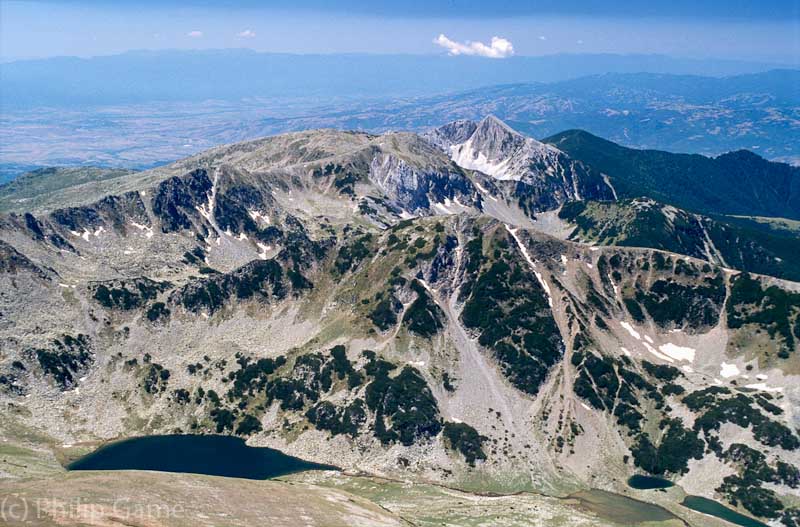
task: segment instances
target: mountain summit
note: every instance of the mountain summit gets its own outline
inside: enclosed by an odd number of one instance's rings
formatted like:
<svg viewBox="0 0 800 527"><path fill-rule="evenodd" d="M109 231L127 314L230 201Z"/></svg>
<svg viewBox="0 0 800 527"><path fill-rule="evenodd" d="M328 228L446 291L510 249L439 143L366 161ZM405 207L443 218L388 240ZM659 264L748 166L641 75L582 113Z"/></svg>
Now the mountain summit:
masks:
<svg viewBox="0 0 800 527"><path fill-rule="evenodd" d="M567 201L587 199L613 199L613 189L599 173L575 161L555 147L525 136L517 132L495 116L489 115L477 123L470 121L458 121L428 132L425 137L444 151L462 168L478 171L490 176L499 182L508 182L516 189L515 193L528 195L531 201L524 206L532 210L545 210L552 209Z"/></svg>
<svg viewBox="0 0 800 527"><path fill-rule="evenodd" d="M430 132L431 141L448 151L455 162L464 168L481 171L499 180L522 180L534 176L533 169L536 164L543 164L549 166L556 164L560 151L555 147L541 143L517 132L495 116L489 115L477 123L469 121L459 121Z"/></svg>

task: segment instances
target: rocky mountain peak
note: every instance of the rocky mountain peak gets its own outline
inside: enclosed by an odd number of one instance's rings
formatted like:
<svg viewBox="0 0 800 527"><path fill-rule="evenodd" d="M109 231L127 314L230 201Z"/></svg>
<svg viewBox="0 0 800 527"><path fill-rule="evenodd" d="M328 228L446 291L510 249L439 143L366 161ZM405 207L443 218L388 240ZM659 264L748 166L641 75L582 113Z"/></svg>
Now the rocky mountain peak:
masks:
<svg viewBox="0 0 800 527"><path fill-rule="evenodd" d="M524 136L512 128L499 118L492 114L487 114L478 124L477 122L475 133L478 134L500 134L514 136L524 138Z"/></svg>
<svg viewBox="0 0 800 527"><path fill-rule="evenodd" d="M531 175L531 166L539 161L549 159L551 164L560 153L556 148L521 134L496 117L490 114L477 123L469 121L456 121L426 134L429 141L446 151L459 166L473 170L477 170L500 180L522 180Z"/></svg>
<svg viewBox="0 0 800 527"><path fill-rule="evenodd" d="M521 134L490 113L478 123L470 121L456 121L426 133L423 137L449 155L456 164L463 168L483 173L498 181L507 181L518 187L513 192L526 196L519 202L525 210L550 210L569 200L596 199L610 199L614 194L599 174L571 159L557 148Z"/></svg>

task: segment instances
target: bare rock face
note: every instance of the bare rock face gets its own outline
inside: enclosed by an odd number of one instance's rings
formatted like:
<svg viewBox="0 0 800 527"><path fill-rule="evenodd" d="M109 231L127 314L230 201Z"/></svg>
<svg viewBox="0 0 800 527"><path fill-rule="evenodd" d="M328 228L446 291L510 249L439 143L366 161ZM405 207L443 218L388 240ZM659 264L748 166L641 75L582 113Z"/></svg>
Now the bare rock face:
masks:
<svg viewBox="0 0 800 527"><path fill-rule="evenodd" d="M413 214L436 212L448 214L473 209L480 209L481 203L480 194L466 175L457 166L431 167L415 167L393 154L379 154L374 157L370 167L370 178L396 205Z"/></svg>
<svg viewBox="0 0 800 527"><path fill-rule="evenodd" d="M452 146L464 143L474 134L478 126L475 121L467 120L458 120L426 132L422 135L428 142L446 152L448 152Z"/></svg>

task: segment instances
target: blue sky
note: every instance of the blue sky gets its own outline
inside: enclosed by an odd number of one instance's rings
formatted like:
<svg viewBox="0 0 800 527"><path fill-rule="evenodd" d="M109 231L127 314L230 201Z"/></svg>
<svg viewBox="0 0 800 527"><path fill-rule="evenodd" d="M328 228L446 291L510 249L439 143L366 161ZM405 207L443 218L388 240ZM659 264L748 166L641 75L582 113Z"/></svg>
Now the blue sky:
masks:
<svg viewBox="0 0 800 527"><path fill-rule="evenodd" d="M398 2L379 0L287 0L259 1L250 0L138 1L70 0L57 2L1 0L0 5L0 53L4 60L65 55L89 56L117 53L135 49L171 49L248 48L260 51L299 53L344 53L476 54L494 58L516 55L543 55L557 53L656 53L682 57L742 59L796 64L800 55L800 0L688 0L656 1L630 0L499 0L479 2L459 0L409 0Z"/></svg>

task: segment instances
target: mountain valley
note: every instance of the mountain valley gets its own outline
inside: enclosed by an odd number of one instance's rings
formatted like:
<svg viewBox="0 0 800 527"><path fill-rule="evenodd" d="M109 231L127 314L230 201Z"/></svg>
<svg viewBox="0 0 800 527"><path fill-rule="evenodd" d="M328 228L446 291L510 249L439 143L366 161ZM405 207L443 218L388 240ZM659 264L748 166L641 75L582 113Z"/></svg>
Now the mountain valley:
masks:
<svg viewBox="0 0 800 527"><path fill-rule="evenodd" d="M800 267L796 256L800 243L800 168L766 160L750 152L735 152L712 158L629 149L580 131L568 131L537 142L490 114L479 121L460 120L422 133L310 130L221 146L145 171L42 170L0 188L0 404L3 408L0 488L33 498L50 485L65 500L80 493L98 507L107 502L97 489L131 480L164 495L199 487L206 496L250 495L266 501L294 486L310 496L303 505L309 524L325 524L325 503L333 507L328 525L475 525L496 514L496 525L521 525L514 508L536 508L543 525L631 525L654 519L652 525L727 525L679 504L687 494L714 499L770 525L800 526L800 383ZM105 441L123 437L174 433L235 435L342 471L297 474L257 484L187 474L170 484L157 473L125 473L117 483L98 473L63 472L61 465ZM664 477L677 485L663 491L631 489L626 482L634 473ZM242 526L253 512L240 503ZM426 517L415 504L433 504Z"/></svg>

